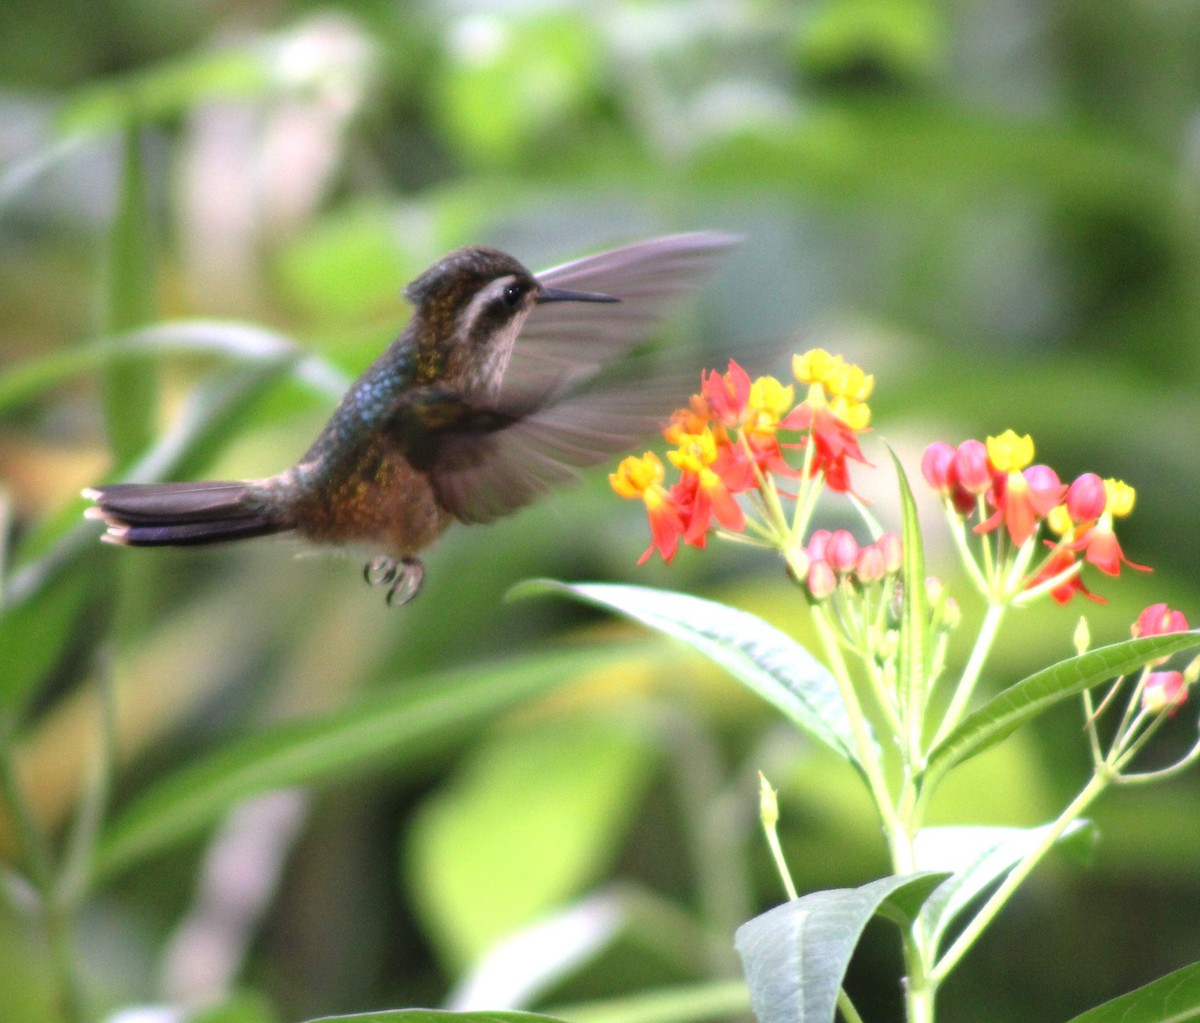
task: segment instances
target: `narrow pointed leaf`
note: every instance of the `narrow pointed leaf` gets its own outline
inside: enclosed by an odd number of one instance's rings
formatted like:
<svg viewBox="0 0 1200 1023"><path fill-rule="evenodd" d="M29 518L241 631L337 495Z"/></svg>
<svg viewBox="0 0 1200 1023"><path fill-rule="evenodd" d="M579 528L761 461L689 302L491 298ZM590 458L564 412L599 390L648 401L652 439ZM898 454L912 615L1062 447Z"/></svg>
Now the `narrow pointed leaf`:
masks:
<svg viewBox="0 0 1200 1023"><path fill-rule="evenodd" d="M834 679L823 665L790 637L752 614L714 602L684 594L643 587L612 584L567 584L535 579L510 590L512 597L557 591L589 604L610 609L683 641L719 665L790 719L793 723L858 767L853 733Z"/></svg>
<svg viewBox="0 0 1200 1023"><path fill-rule="evenodd" d="M1194 963L1173 972L1131 992L1103 1004L1072 1019L1069 1023L1195 1023L1200 1020L1200 963Z"/></svg>
<svg viewBox="0 0 1200 1023"><path fill-rule="evenodd" d="M961 911L993 883L1000 880L1028 854L1040 846L1052 825L1033 828L1018 828L979 826L926 828L917 835L915 846L916 864L923 870L952 872L950 876L938 887L920 910L925 929L935 949L947 927ZM1094 829L1089 821L1075 820L1057 841L1062 842L1094 835Z"/></svg>
<svg viewBox="0 0 1200 1023"><path fill-rule="evenodd" d="M136 126L126 129L119 200L112 235L108 290L108 329L118 333L153 321L156 312L157 264L150 217L142 132ZM157 375L154 365L143 360L109 366L103 379L106 423L114 460L119 465L127 464L152 441L157 413Z"/></svg>
<svg viewBox="0 0 1200 1023"><path fill-rule="evenodd" d="M572 653L534 656L494 666L462 669L418 683L406 680L404 686L380 699L314 719L290 722L231 743L211 755L166 777L123 811L101 835L92 865L93 880L111 875L204 829L241 799L280 787L327 782L378 766L416 763L517 703L572 677L588 665L613 659L613 652Z"/></svg>
<svg viewBox="0 0 1200 1023"><path fill-rule="evenodd" d="M1137 638L1087 652L1038 671L1000 693L967 717L931 752L923 782L928 790L951 767L997 744L1018 728L1061 700L1120 675L1129 674L1152 660L1200 645L1200 631Z"/></svg>
<svg viewBox="0 0 1200 1023"><path fill-rule="evenodd" d="M915 500L902 465L894 452L890 452L896 471L902 509L903 585L898 672L898 687L905 725L915 742L919 742L923 720L930 663L928 638L929 606L925 583L923 543Z"/></svg>
<svg viewBox="0 0 1200 1023"><path fill-rule="evenodd" d="M945 875L918 874L883 878L857 888L815 892L772 909L739 927L734 940L750 990L751 1001L758 1023L833 1023L840 989L854 950L867 923L891 901L889 916L909 917Z"/></svg>

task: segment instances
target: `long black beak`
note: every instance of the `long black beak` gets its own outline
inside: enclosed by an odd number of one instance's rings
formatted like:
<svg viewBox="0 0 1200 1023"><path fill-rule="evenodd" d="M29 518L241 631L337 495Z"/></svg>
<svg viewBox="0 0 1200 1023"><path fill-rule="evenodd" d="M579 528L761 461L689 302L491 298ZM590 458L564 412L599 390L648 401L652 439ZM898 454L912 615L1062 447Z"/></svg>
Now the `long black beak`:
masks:
<svg viewBox="0 0 1200 1023"><path fill-rule="evenodd" d="M539 286L535 299L535 304L542 304L556 302L584 302L615 303L621 301L617 297L601 293L595 293L543 286Z"/></svg>

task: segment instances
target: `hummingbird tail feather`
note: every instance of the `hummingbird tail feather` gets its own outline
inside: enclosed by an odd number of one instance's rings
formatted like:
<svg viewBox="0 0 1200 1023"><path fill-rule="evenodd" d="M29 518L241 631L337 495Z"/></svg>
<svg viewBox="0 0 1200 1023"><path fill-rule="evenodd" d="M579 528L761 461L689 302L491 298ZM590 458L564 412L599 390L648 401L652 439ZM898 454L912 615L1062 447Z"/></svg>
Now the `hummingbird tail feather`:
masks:
<svg viewBox="0 0 1200 1023"><path fill-rule="evenodd" d="M282 532L293 527L267 500L262 486L246 482L205 482L150 484L117 484L87 489L82 494L96 503L84 515L104 522L108 530L101 539L114 544L129 546L173 546L210 544Z"/></svg>

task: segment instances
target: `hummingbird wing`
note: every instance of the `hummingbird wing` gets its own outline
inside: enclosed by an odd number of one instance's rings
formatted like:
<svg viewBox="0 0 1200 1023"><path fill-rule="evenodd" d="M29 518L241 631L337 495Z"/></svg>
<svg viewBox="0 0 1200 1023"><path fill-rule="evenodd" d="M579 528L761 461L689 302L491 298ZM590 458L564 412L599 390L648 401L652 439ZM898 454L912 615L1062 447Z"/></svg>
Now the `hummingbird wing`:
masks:
<svg viewBox="0 0 1200 1023"><path fill-rule="evenodd" d="M456 426L426 437L432 445L427 462L431 479L441 503L464 523L487 522L532 502L551 486L576 480L581 469L604 463L662 427L676 405L686 402L689 384L638 357L621 358L648 339L661 324L713 272L737 240L734 236L707 232L662 237L582 259L537 275L542 285L614 295L618 304L556 303L534 306L518 338L495 406L463 415Z"/></svg>
<svg viewBox="0 0 1200 1023"><path fill-rule="evenodd" d="M470 428L441 432L426 438L428 472L440 502L463 523L489 522L534 501L551 487L576 480L582 469L605 462L663 426L675 405L684 399L679 393L665 397L662 386L607 387L572 395L552 405L531 412L495 410L463 419L483 425L483 430Z"/></svg>
<svg viewBox="0 0 1200 1023"><path fill-rule="evenodd" d="M732 235L713 232L695 232L660 237L579 259L537 274L537 280L545 286L613 295L619 303L549 303L533 307L515 344L502 389L502 395L540 394L549 398L570 391L598 373L604 367L643 343L710 277L740 240Z"/></svg>

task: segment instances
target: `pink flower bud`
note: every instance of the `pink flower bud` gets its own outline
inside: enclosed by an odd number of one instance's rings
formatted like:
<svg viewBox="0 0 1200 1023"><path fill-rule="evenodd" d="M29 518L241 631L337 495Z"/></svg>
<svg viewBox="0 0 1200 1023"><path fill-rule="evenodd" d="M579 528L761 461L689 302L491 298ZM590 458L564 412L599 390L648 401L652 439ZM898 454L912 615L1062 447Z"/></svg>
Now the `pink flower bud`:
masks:
<svg viewBox="0 0 1200 1023"><path fill-rule="evenodd" d="M924 477L931 487L943 494L947 494L953 489L954 481L952 473L952 465L955 455L955 449L947 443L939 441L931 444L926 448L921 461L921 470Z"/></svg>
<svg viewBox="0 0 1200 1023"><path fill-rule="evenodd" d="M1066 494L1066 505L1072 521L1078 524L1094 521L1104 512L1107 500L1106 491L1102 478L1093 473L1083 473L1071 484Z"/></svg>
<svg viewBox="0 0 1200 1023"><path fill-rule="evenodd" d="M1043 464L1034 464L1023 470L1023 476L1033 490L1040 494L1058 494L1056 501L1061 498L1061 493L1063 486L1055 470Z"/></svg>
<svg viewBox="0 0 1200 1023"><path fill-rule="evenodd" d="M894 532L889 531L881 535L877 544L883 556L886 574L895 574L899 572L903 563L903 550L901 538Z"/></svg>
<svg viewBox="0 0 1200 1023"><path fill-rule="evenodd" d="M1171 715L1187 698L1187 686L1183 674L1177 670L1166 672L1152 672L1147 675L1142 691L1142 705L1145 710L1152 713L1166 712Z"/></svg>
<svg viewBox="0 0 1200 1023"><path fill-rule="evenodd" d="M837 579L829 564L824 561L814 560L810 565L807 578L807 584L810 595L815 601L822 601L829 597L835 590L837 586Z"/></svg>
<svg viewBox="0 0 1200 1023"><path fill-rule="evenodd" d="M875 543L861 548L855 569L855 575L859 582L865 585L875 582L882 578L886 573L883 553Z"/></svg>
<svg viewBox="0 0 1200 1023"><path fill-rule="evenodd" d="M985 444L973 439L962 442L957 448L953 462L953 474L956 483L969 493L977 496L986 492L992 486L992 469Z"/></svg>
<svg viewBox="0 0 1200 1023"><path fill-rule="evenodd" d="M829 540L832 534L827 530L821 529L814 532L810 538L809 543L806 549L809 557L814 562L824 560L826 548Z"/></svg>
<svg viewBox="0 0 1200 1023"><path fill-rule="evenodd" d="M859 552L859 545L851 533L846 530L837 530L829 538L825 551L825 559L833 570L839 574L844 574L853 570L857 564Z"/></svg>

